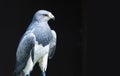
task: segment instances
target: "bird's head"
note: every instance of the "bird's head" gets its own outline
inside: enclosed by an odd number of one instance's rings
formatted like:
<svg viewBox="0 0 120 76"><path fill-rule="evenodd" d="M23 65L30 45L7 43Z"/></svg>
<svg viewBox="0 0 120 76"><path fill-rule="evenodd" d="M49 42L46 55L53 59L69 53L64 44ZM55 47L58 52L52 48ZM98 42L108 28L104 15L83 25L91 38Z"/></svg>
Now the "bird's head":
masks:
<svg viewBox="0 0 120 76"><path fill-rule="evenodd" d="M50 12L46 10L38 10L35 14L33 18L33 20L42 21L49 21L51 19L55 20L53 19L55 19L54 15Z"/></svg>

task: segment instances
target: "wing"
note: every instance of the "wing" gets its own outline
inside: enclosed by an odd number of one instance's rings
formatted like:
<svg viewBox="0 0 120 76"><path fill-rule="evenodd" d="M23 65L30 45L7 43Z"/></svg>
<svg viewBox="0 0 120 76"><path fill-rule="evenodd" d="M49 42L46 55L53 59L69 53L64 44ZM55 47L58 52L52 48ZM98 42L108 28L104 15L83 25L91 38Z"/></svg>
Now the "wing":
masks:
<svg viewBox="0 0 120 76"><path fill-rule="evenodd" d="M30 57L30 53L33 49L35 42L35 35L32 33L26 33L22 38L22 40L21 40L16 53L16 69L15 70L17 74L20 74L24 68L26 64L29 57Z"/></svg>
<svg viewBox="0 0 120 76"><path fill-rule="evenodd" d="M53 30L51 30L53 37L52 41L50 43L50 47L49 54L49 58L50 60L53 56L55 52L56 48L56 44L57 36L55 31Z"/></svg>

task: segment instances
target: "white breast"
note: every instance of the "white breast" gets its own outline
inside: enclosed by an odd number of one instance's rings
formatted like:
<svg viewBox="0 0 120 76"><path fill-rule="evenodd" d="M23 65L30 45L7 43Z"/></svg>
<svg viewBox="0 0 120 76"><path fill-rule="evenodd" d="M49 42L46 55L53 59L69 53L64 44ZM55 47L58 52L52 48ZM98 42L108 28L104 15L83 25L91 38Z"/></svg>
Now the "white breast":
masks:
<svg viewBox="0 0 120 76"><path fill-rule="evenodd" d="M32 60L31 56L30 56L24 69L23 70L25 74L26 75L30 73L30 70L31 72L33 68L36 63L37 62L41 59L40 58L44 56L49 53L49 44L43 47L40 43L39 45L37 41L35 42L34 55L34 63Z"/></svg>
<svg viewBox="0 0 120 76"><path fill-rule="evenodd" d="M49 44L43 47L40 43L39 45L37 41L35 42L34 55L34 64L43 56L47 54L48 52L49 54Z"/></svg>

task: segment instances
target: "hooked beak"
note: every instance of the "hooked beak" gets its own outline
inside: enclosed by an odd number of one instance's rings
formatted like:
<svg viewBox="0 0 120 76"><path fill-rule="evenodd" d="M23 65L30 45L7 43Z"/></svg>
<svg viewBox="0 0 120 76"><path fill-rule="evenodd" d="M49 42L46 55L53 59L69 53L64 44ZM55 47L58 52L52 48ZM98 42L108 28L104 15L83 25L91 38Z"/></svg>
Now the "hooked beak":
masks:
<svg viewBox="0 0 120 76"><path fill-rule="evenodd" d="M53 16L50 12L49 16L51 20L52 19L55 20L54 14Z"/></svg>

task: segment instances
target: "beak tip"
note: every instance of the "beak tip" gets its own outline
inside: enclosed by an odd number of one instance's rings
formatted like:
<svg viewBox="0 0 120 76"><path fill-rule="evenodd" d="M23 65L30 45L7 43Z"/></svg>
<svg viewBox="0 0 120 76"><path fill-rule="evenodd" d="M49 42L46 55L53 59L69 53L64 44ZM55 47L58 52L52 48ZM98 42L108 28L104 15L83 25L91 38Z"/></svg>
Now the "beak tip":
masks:
<svg viewBox="0 0 120 76"><path fill-rule="evenodd" d="M51 19L55 20L55 16L52 14L49 15L50 19Z"/></svg>
<svg viewBox="0 0 120 76"><path fill-rule="evenodd" d="M55 20L55 17L53 16L52 15L51 19Z"/></svg>
<svg viewBox="0 0 120 76"><path fill-rule="evenodd" d="M55 17L53 17L54 22L55 21Z"/></svg>

